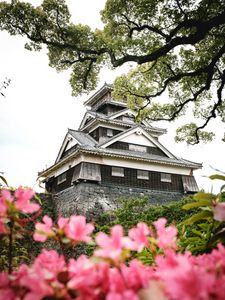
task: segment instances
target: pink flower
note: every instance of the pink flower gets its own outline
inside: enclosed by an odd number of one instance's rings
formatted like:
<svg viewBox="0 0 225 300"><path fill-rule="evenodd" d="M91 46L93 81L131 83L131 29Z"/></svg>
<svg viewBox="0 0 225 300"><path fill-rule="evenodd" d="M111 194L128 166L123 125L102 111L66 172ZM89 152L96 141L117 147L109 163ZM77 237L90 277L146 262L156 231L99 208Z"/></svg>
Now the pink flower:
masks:
<svg viewBox="0 0 225 300"><path fill-rule="evenodd" d="M167 293L170 295L169 299L180 300L180 299L185 300L208 300L210 295L213 290L214 280L214 276L207 272L207 265L202 268L195 265L191 262L189 254L177 254L172 251L167 251L165 257L159 255L156 260L157 262L157 272L160 279L164 282Z"/></svg>
<svg viewBox="0 0 225 300"><path fill-rule="evenodd" d="M111 269L110 268L109 277L109 291L107 294L106 299L109 300L138 300L139 298L136 293L136 292L126 286L126 283L124 278L119 269L115 268Z"/></svg>
<svg viewBox="0 0 225 300"><path fill-rule="evenodd" d="M37 300L42 299L48 296L52 296L54 293L54 291L50 284L50 282L48 282L44 276L44 272L45 271L40 268L39 270L35 270L32 265L29 269L28 266L23 264L19 268L18 272L14 272L13 277L14 275L16 282L17 290L18 292L18 287L22 288L24 290L25 287L26 295L22 298L25 300L33 300L33 299ZM19 296L18 299L20 299Z"/></svg>
<svg viewBox="0 0 225 300"><path fill-rule="evenodd" d="M97 245L101 247L100 249L96 250L95 249L94 255L97 256L105 258L110 258L113 260L119 260L123 250L126 249L131 249L135 248L133 243L128 237L124 237L123 229L121 225L115 225L115 226L111 228L111 236L106 235L106 234L101 232L97 234L96 239L96 241Z"/></svg>
<svg viewBox="0 0 225 300"><path fill-rule="evenodd" d="M35 224L35 230L36 230L34 234L33 233L33 238L35 241L44 242L47 240L48 236L54 235L54 232L52 230L53 222L51 218L46 215L43 218L43 223L39 223L39 222Z"/></svg>
<svg viewBox="0 0 225 300"><path fill-rule="evenodd" d="M35 260L32 269L37 273L42 274L42 276L46 279L56 279L58 274L59 273L65 271L65 266L66 266L64 257L60 255L54 250L52 250L48 251L44 249L38 256Z"/></svg>
<svg viewBox="0 0 225 300"><path fill-rule="evenodd" d="M212 210L213 210L214 218L215 220L223 222L224 220L225 222L225 202L221 203L218 203L214 206Z"/></svg>
<svg viewBox="0 0 225 300"><path fill-rule="evenodd" d="M150 233L149 227L144 223L138 223L136 228L133 228L129 230L129 237L134 241L136 250L139 252L141 252L142 251L144 247L149 247L148 236Z"/></svg>
<svg viewBox="0 0 225 300"><path fill-rule="evenodd" d="M91 237L89 235L93 232L94 228L93 224L89 223L86 223L86 218L83 216L71 216L69 220L69 222L65 228L65 232L66 236L73 240L78 241L82 241L87 243L91 241Z"/></svg>
<svg viewBox="0 0 225 300"><path fill-rule="evenodd" d="M149 280L153 278L154 278L154 273L152 269L151 268L144 265L139 261L137 259L133 259L129 264L128 266L124 264L122 265L121 266L121 273L122 273L126 283L126 286L133 290L137 292L139 289L143 288L147 288L149 284Z"/></svg>
<svg viewBox="0 0 225 300"><path fill-rule="evenodd" d="M176 227L172 226L165 227L167 220L164 218L159 218L157 221L153 222L154 225L156 229L157 239L157 243L160 248L164 249L168 248L172 248L176 249L176 239L177 231Z"/></svg>
<svg viewBox="0 0 225 300"><path fill-rule="evenodd" d="M3 199L5 200L3 201L7 201L11 203L11 201L12 203L14 199L12 195L11 194L10 190L6 189L2 189L4 190L1 190L1 194L0 198Z"/></svg>
<svg viewBox="0 0 225 300"><path fill-rule="evenodd" d="M57 222L59 229L64 229L67 225L69 221L69 218L60 217L58 220L58 224Z"/></svg>
<svg viewBox="0 0 225 300"><path fill-rule="evenodd" d="M13 198L9 190L5 189L3 189L2 191L1 189L0 196L0 216L5 217L8 209L8 205L7 202L11 203L12 201L13 203Z"/></svg>
<svg viewBox="0 0 225 300"><path fill-rule="evenodd" d="M9 276L8 274L4 272L0 272L0 300L12 300L16 299L16 296L14 291L11 287L10 283Z"/></svg>
<svg viewBox="0 0 225 300"><path fill-rule="evenodd" d="M15 203L16 208L22 212L25 213L33 213L39 210L40 208L39 204L33 203L30 202L35 193L32 189L24 189L21 187L19 187L15 192L15 198L17 199Z"/></svg>
<svg viewBox="0 0 225 300"><path fill-rule="evenodd" d="M68 268L70 280L67 284L68 288L78 291L80 298L78 299L102 299L101 294L106 292L109 284L108 281L109 265L106 263L94 263L89 260L86 256L82 255L77 260L71 259L69 262Z"/></svg>
<svg viewBox="0 0 225 300"><path fill-rule="evenodd" d="M106 297L106 300L138 300L140 299L138 295L134 292L131 290L125 290L125 291L121 293L109 292Z"/></svg>

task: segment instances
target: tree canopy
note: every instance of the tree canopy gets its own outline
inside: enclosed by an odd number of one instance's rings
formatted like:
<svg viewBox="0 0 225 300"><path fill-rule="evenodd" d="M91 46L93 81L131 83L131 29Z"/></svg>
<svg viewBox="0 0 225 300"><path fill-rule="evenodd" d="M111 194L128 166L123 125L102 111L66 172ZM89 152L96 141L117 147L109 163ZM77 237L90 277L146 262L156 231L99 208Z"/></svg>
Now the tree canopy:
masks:
<svg viewBox="0 0 225 300"><path fill-rule="evenodd" d="M27 50L40 50L42 45L47 46L50 65L58 70L71 69L71 82L73 96L84 92L88 93L96 87L100 69L105 65L115 68L130 62L135 66L126 74L122 75L115 80L113 96L117 99L127 101L131 107L137 112L137 119L145 118L151 121L174 120L191 110L194 118L191 122L177 129L177 141L186 141L192 145L201 141L211 140L216 133L205 131L206 127L213 118L219 118L225 123L225 101L224 97L225 69L225 0L107 0L104 9L101 13L105 28L92 31L88 25L74 24L70 21L70 14L65 0L44 0L41 6L35 7L29 3L16 0L9 2L0 2L0 29L8 31L12 35L21 35L27 37L29 41L26 45Z"/></svg>

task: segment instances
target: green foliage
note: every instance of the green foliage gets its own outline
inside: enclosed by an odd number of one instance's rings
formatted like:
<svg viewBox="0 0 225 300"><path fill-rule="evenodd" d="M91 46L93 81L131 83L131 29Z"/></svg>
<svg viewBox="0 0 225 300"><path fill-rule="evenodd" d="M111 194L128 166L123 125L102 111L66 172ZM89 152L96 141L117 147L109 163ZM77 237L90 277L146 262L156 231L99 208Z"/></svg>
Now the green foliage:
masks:
<svg viewBox="0 0 225 300"><path fill-rule="evenodd" d="M30 263L28 249L22 245L24 244L19 240L14 239L13 242L13 246L12 257L13 257L12 261L12 265L13 269L17 269L21 263ZM1 240L0 245L0 271L7 271L9 266L8 265L9 260L8 257L9 240L8 237L5 237L0 239Z"/></svg>
<svg viewBox="0 0 225 300"><path fill-rule="evenodd" d="M146 265L152 265L155 261L155 257L150 249L146 248L144 248L140 253L136 253L136 255L134 257L138 258L140 261Z"/></svg>
<svg viewBox="0 0 225 300"><path fill-rule="evenodd" d="M214 208L217 204L221 202L225 202L225 192L223 192L224 185L223 185L219 194L215 195L210 193L200 192L193 196L193 199L195 201L184 205L183 208L188 211L198 208L198 212L193 214L188 218L183 221L179 226L183 226L182 231L183 234L181 235L180 244L181 248L191 251L194 254L204 253L209 251L216 246L218 242L225 243L225 222L219 222L214 219ZM217 179L225 181L225 176L217 174L208 177L213 180Z"/></svg>
<svg viewBox="0 0 225 300"><path fill-rule="evenodd" d="M169 203L162 205L150 205L147 198L139 198L125 199L121 199L121 207L114 211L106 213L100 216L96 221L96 232L100 231L109 232L110 227L116 224L121 224L126 231L137 224L139 222L145 222L150 225L159 218L162 217L166 218L169 224L174 223L178 224L182 221L189 216L193 214L193 211L189 212L189 211L182 210L182 206L193 201L192 197L188 197L178 201Z"/></svg>
<svg viewBox="0 0 225 300"><path fill-rule="evenodd" d="M177 134L175 140L176 142L180 142L185 141L189 144L196 144L198 138L199 138L204 142L212 141L215 136L215 133L203 131L197 128L199 127L194 123L190 123L177 128L176 133ZM198 136L195 135L196 131L198 132Z"/></svg>
<svg viewBox="0 0 225 300"><path fill-rule="evenodd" d="M106 65L115 68L131 62L134 68L126 74L116 79L114 87L114 97L119 100L128 101L130 107L137 111L137 120L145 118L151 121L158 120L174 120L184 114L188 107L192 110L194 122L184 125L178 129L176 140L192 144L197 143L201 140L206 141L212 140L214 133L204 130L212 118L219 117L221 121L225 123L224 112L225 104L223 94L225 83L225 46L224 42L225 28L225 12L223 0L206 1L146 0L107 0L104 8L101 13L105 28L92 31L88 25L71 24L69 11L65 0L44 0L40 6L36 7L29 3L20 1L0 2L0 30L6 30L12 35L22 35L29 39L26 48L30 50L40 50L43 44L47 46L50 65L59 71L71 69L71 76L70 80L73 95L90 92L97 86L100 69ZM168 99L167 103L161 99Z"/></svg>

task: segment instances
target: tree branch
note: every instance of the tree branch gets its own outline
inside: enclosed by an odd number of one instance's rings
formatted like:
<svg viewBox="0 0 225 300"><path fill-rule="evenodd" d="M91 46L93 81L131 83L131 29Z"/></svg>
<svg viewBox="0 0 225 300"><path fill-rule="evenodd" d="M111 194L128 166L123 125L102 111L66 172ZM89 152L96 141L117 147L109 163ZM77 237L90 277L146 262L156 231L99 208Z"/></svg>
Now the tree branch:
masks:
<svg viewBox="0 0 225 300"><path fill-rule="evenodd" d="M184 16L185 20L189 19L188 18L188 15L186 13L182 8L179 0L176 0L177 5L179 9Z"/></svg>
<svg viewBox="0 0 225 300"><path fill-rule="evenodd" d="M211 111L210 110L210 115L208 116L203 124L203 125L200 126L196 128L195 132L196 142L193 144L198 144L200 140L199 135L199 131L205 128L208 124L212 118L216 118L216 113L218 109L219 105L220 107L222 103L222 92L225 85L225 71L224 69L221 80L221 84L217 91L218 100L214 105Z"/></svg>

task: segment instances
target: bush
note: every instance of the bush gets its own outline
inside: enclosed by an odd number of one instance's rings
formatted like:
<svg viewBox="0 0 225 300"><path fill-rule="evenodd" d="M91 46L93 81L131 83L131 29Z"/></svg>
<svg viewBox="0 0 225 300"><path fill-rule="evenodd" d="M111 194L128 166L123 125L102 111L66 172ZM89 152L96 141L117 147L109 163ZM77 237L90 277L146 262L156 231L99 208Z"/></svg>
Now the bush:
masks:
<svg viewBox="0 0 225 300"><path fill-rule="evenodd" d="M68 218L61 217L55 221L50 217L45 215L40 222L36 222L33 237L35 241L43 243L50 239L58 243L62 247L73 248L82 243L90 244L95 248L92 257L88 258L82 255L75 259L67 259L53 250L44 250L38 255L30 266L25 264L19 265L18 270L13 270L13 249L16 245L12 242L27 232L23 230L24 222L37 220L40 205L31 201L33 194L32 190L19 188L13 193L9 190L2 190L0 194L0 232L1 238L7 237L9 242L8 247L8 272L0 272L0 299L15 300L13 299L24 300L32 299L39 300L61 300L65 299L104 300L176 300L180 299L195 300L205 299L206 300L224 300L225 270L225 265L224 261L225 249L221 244L209 254L199 255L195 257L188 253L180 253L177 244L177 228L173 225L166 226L166 218L160 218L155 221L151 220L152 226L140 222L125 233L122 226L118 224L111 227L109 234L98 232L93 240L92 236L94 225L86 222L85 216L72 216ZM225 213L217 212L217 208L225 208L221 203L215 203L211 208L214 219L222 224L225 220ZM132 259L135 252L137 258L144 254L153 266L147 266L141 263L140 259ZM199 203L195 202L194 208ZM173 217L170 211L171 221ZM148 258L147 252L151 254Z"/></svg>

